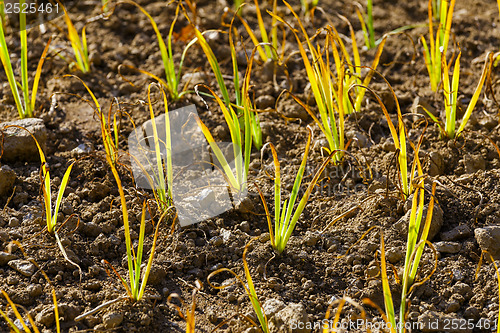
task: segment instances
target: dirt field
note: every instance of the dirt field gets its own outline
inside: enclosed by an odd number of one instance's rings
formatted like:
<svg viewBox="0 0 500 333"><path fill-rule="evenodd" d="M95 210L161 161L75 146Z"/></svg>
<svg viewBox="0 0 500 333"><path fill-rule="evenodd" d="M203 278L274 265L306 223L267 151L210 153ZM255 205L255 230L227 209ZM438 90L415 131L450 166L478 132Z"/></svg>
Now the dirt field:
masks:
<svg viewBox="0 0 500 333"><path fill-rule="evenodd" d="M145 299L138 302L120 301L75 323L76 316L126 294L123 286L113 273L107 274L103 259L112 264L122 277L128 277L123 223L118 188L104 154L99 119L85 100L90 98L81 82L64 74L78 75L91 89L106 111L115 97L137 126L148 120L147 88L152 79L133 70L119 69L120 64L134 66L163 78L164 72L156 37L149 21L135 6L120 4L109 18L100 18L100 1L83 1L70 8L70 14L79 32L85 21L92 71L85 74L72 69L56 54L58 50L69 50L68 41L55 25L65 28L62 17L45 24L45 34L37 26L28 32L29 58L33 71L50 35L55 35L49 55L43 67L36 116L42 119L47 131L46 152L55 192L71 159L76 159L60 213L63 218L76 214L58 231L69 258L81 267L83 274L64 258L53 237L46 230L38 160L0 160L2 169L8 166L15 172L15 181L0 197L0 250L6 250L10 241L17 240L53 283L58 299L62 332L184 332L186 324L166 298L177 292L188 307L197 278L204 286L196 296L196 332L211 332L219 323L229 319L219 332L259 332L238 315L255 316L249 299L240 283L218 291L207 283L208 275L219 268L228 267L244 277L242 257L245 245L257 235L246 258L261 304L267 304L271 332L311 332L307 329L292 329L292 322L320 323L332 301L346 296L361 304L365 297L384 309L379 263L380 230L384 231L389 280L397 310L402 293L391 267L401 276L405 258L410 200L401 200L396 189L395 148L385 116L372 95L367 94L360 112L345 117L346 142L353 139L343 164L328 166L311 197L284 252L278 256L269 244L269 232L262 202L254 186L249 186L248 198L229 211L205 221L171 231L172 217L162 223ZM437 259L429 248L424 253L419 272L421 279L436 271L409 295L408 322L427 323L411 332L492 332L499 314L499 289L493 265L485 260L476 280L475 275L481 254L477 229L500 226L500 156L492 143L500 144L499 109L492 93L498 97L498 67L491 69L491 90L484 88L466 130L458 140L441 140L435 123L422 124L416 105L425 104L438 115L443 113L443 95L431 91L419 36L427 33L427 1L375 1L373 13L376 38L407 24L416 27L388 37L378 68L394 89L405 118L409 139L416 143L423 134L420 156L428 184L437 179L436 204L429 239L437 249ZM264 141L275 144L281 164L284 190L290 191L304 152L309 124L315 133L303 183L307 183L326 156L320 150L326 139L306 111L285 94L276 100L285 87L316 108L294 35L285 26L287 63L278 65L273 79L273 64L255 61L251 79L254 94L266 111L259 113ZM497 52L500 48L498 7L495 1L472 0L456 2L449 55L462 51L459 109L465 109L479 80L487 52ZM24 275L14 268L11 261L26 259L18 248L0 257L0 289L30 312L43 332L55 332L51 288L38 268ZM313 20L303 19L309 35L332 22L350 50L349 27L337 14L347 17L353 25L360 48L363 44L360 23L350 1L320 0ZM121 163L119 170L127 200L131 225L137 238L143 199L148 199L154 208L151 191L136 188L132 175L128 172L127 139L134 127L128 117L122 117L120 132ZM193 92L168 105L170 110L193 104L217 141L231 140L220 109L210 100L207 105ZM187 51L181 82L204 83L218 92L216 79L201 48L196 44ZM252 149L249 182L258 184L269 204L274 202L272 154ZM196 0L199 30L226 29L220 22L227 1ZM165 38L177 7L163 1L139 1L152 16ZM209 40L228 84L232 88L230 48L227 34L219 33ZM0 122L15 121L18 117L5 73L1 71ZM370 85L381 97L396 122L396 105L385 82L376 75ZM188 40L187 20L181 15L175 27L174 53L178 60ZM248 4L242 12L251 27L258 32L254 5ZM298 29L296 21L280 0L277 8L286 21ZM233 276L224 272L210 280L220 284L236 283ZM371 65L376 50L361 50L361 64ZM156 90L154 110L157 115L164 113L162 97ZM364 304L368 318L381 322L380 312ZM353 306L346 308L341 318L354 318L361 312ZM20 49L19 40L11 35L7 39L13 53ZM149 254L154 227L148 222L146 248ZM500 253L497 237L488 249ZM242 23L235 21L239 32L247 39ZM7 323L1 320L0 333L9 331ZM453 322L474 324L470 326L450 327ZM330 225L339 215L351 210L347 216ZM351 327L346 332L363 331L367 328ZM271 16L264 14L264 21L271 26ZM7 302L2 298L0 309L7 309ZM242 76L247 66L243 62L239 69ZM440 327L428 327L432 321L439 322ZM153 209L155 223L160 215ZM291 3L300 12L300 3Z"/></svg>

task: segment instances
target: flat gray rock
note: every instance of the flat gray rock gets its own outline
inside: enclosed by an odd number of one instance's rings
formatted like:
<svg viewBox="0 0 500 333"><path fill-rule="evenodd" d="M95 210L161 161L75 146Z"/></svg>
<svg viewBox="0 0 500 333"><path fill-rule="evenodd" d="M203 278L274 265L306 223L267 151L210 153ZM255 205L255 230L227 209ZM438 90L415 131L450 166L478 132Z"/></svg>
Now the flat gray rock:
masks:
<svg viewBox="0 0 500 333"><path fill-rule="evenodd" d="M26 161L35 161L39 160L39 153L35 142L30 133L34 136L42 148L44 150L47 138L47 131L42 119L34 118L28 118L0 124L0 129L3 133L3 154L1 158L4 162ZM12 125L18 126L20 127L7 127Z"/></svg>
<svg viewBox="0 0 500 333"><path fill-rule="evenodd" d="M17 257L16 255L1 251L0 252L0 266L4 266L12 260L17 259Z"/></svg>
<svg viewBox="0 0 500 333"><path fill-rule="evenodd" d="M12 260L8 262L9 266L21 274L27 277L31 277L35 272L36 271L36 267L34 264L27 260Z"/></svg>

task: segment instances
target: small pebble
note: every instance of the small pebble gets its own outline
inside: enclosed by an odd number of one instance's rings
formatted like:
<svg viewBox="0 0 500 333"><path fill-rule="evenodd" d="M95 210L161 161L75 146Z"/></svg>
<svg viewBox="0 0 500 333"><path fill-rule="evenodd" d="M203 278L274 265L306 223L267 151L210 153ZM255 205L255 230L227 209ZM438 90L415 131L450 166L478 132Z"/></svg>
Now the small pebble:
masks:
<svg viewBox="0 0 500 333"><path fill-rule="evenodd" d="M8 222L9 227L18 227L20 224L19 219L18 219L15 217L11 217L9 220L9 224Z"/></svg>

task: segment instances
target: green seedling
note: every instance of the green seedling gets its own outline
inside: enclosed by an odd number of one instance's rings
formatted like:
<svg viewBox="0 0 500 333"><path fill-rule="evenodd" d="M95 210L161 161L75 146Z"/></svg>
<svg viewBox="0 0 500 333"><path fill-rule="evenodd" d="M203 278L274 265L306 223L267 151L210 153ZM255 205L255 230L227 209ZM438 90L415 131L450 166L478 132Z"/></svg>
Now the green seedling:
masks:
<svg viewBox="0 0 500 333"><path fill-rule="evenodd" d="M278 59L277 51L278 49L278 26L276 17L272 15L271 29L268 33L263 19L258 0L254 0L255 9L256 9L257 20L261 37L261 41L260 42L253 30L244 18L239 15L238 16L255 47L258 50L259 56L263 62L270 61L268 60L277 61ZM272 0L272 12L275 16L277 12L277 0ZM236 29L231 29L229 34L237 33ZM284 51L284 42L282 46L282 51Z"/></svg>
<svg viewBox="0 0 500 333"><path fill-rule="evenodd" d="M317 6L319 2L319 0L301 0L301 7L304 14L309 17L312 17Z"/></svg>
<svg viewBox="0 0 500 333"><path fill-rule="evenodd" d="M39 153L42 165L41 168L41 172L42 192L44 200L46 218L47 222L47 229L49 233L57 235L55 228L57 224L59 209L63 198L64 192L67 186L72 168L75 162L71 163L67 169L64 175L60 185L56 201L53 209L52 204L52 199L50 181L50 174L47 162L44 155L43 151L37 141L35 140Z"/></svg>
<svg viewBox="0 0 500 333"><path fill-rule="evenodd" d="M145 154L149 169L153 172L153 179L149 174L144 165L135 157L131 155L141 170L143 175L145 175L150 186L153 190L154 197L158 207L161 212L167 211L172 202L173 174L171 133L170 122L168 114L167 96L163 88L159 85L160 90L162 94L165 108L165 115L164 119L165 133L159 133L154 112L153 105L151 98L151 88L153 84L148 85L148 104L153 134L153 149L155 161L150 161ZM163 159L162 156L162 151L166 152Z"/></svg>
<svg viewBox="0 0 500 333"><path fill-rule="evenodd" d="M493 62L493 54L489 52L486 56L485 62L480 80L463 116L458 130L456 130L457 99L459 87L460 63L461 54L460 52L455 61L451 84L450 85L449 72L449 68L443 58L443 89L445 113L445 125L436 117L431 113L426 110L426 112L432 120L434 122L438 125L444 138L453 139L457 138L464 129L478 100L488 73L490 73Z"/></svg>
<svg viewBox="0 0 500 333"><path fill-rule="evenodd" d="M262 134L259 117L255 111L255 106L251 101L249 94L250 86L250 77L252 70L254 55L256 51L262 52L262 44L257 44L254 48L248 62L243 84L240 88L240 78L237 61L236 50L234 43L232 31L235 17L233 16L229 29L229 39L233 69L233 80L236 98L236 102L232 105L237 109L237 113L241 116L241 113L248 112L250 117L250 122L249 122L252 139L254 146L258 149L262 149ZM221 87L221 91L223 90L227 91L227 88ZM213 67L217 71L217 66ZM215 63L218 60L214 59ZM223 83L225 81L219 81Z"/></svg>
<svg viewBox="0 0 500 333"><path fill-rule="evenodd" d="M386 118L389 128L397 153L397 167L399 175L398 181L400 185L401 198L404 199L408 198L415 189L414 182L417 174L416 172L418 159L414 159L409 172L408 167L407 131L403 121L403 118L398 99L392 87L385 77L381 76L387 85L395 102L398 117L397 130L392 121L386 107L378 95L370 88L366 87L366 89L370 91L376 99ZM422 140L422 136L416 148L412 145L415 156L417 156Z"/></svg>
<svg viewBox="0 0 500 333"><path fill-rule="evenodd" d="M372 71L362 81L361 77L361 70L360 59L354 31L349 23L353 44L354 64L349 54L337 31L331 26L325 28L326 34L324 47L314 47L299 17L285 0L286 5L298 21L300 29L307 45L307 49L302 45L302 41L291 25L276 15L279 21L289 26L295 36L318 109L319 117L311 110L309 106L294 95L292 96L311 116L324 134L328 143L326 150L329 155L333 150L338 152L333 156L335 163L343 160L343 153L345 149L344 136L344 115L360 110L366 87L374 76ZM372 67L374 70L378 65L385 42L385 37L379 45ZM333 55L333 63L330 62L330 48ZM352 92L354 96L354 103L351 102ZM308 58L311 54L312 61Z"/></svg>
<svg viewBox="0 0 500 333"><path fill-rule="evenodd" d="M66 24L67 28L67 37L71 44L73 50L74 60L73 64L76 64L76 66L82 73L86 73L90 71L90 64L88 52L86 32L86 25L82 28L81 37L75 27L66 9L62 3L58 0L56 0L63 10L64 12L64 20Z"/></svg>
<svg viewBox="0 0 500 333"><path fill-rule="evenodd" d="M199 43L208 60L214 74L227 109L236 109L236 114L242 118L240 126L243 127L245 132L249 130L253 138L253 142L257 149L262 148L262 136L259 118L255 112L249 96L250 82L254 53L262 47L261 45L256 46L253 51L248 63L243 85L240 88L238 67L233 38L232 34L229 34L229 38L233 71L233 81L235 90L236 100L233 104L230 98L229 93L222 74L219 63L213 51L202 33L192 24L196 36L195 40ZM244 114L248 111L249 115L249 121L247 125ZM235 17L233 17L230 27L231 32L234 21Z"/></svg>
<svg viewBox="0 0 500 333"><path fill-rule="evenodd" d="M428 5L428 16L430 48L428 45L424 36L420 37L424 50L424 57L431 84L431 89L435 92L437 91L442 75L442 65L446 60L447 51L448 47L455 1L442 0L440 1L439 24L435 35L434 36L433 19L433 0L429 0Z"/></svg>
<svg viewBox="0 0 500 333"><path fill-rule="evenodd" d="M258 237L251 239L249 243L245 246L242 259L244 268L246 282L236 273L232 270L227 268L222 268L210 273L207 279L208 284L213 288L219 290L227 288L238 282L240 282L250 300L255 313L259 322L260 328L264 333L269 333L270 331L267 318L265 313L259 300L250 272L248 264L246 260L246 256L249 249L250 244L258 238ZM215 285L209 280L222 272L227 272L231 274L235 277L237 281L232 284L219 286L220 285ZM250 317L245 316L243 317L253 325L253 326L257 327L258 325L249 318ZM226 322L225 320L223 323L219 324L216 329L223 326Z"/></svg>
<svg viewBox="0 0 500 333"><path fill-rule="evenodd" d="M381 236L381 270L383 291L386 315L391 326L391 332L396 332L397 327L399 333L405 332L405 323L407 319L407 310L408 306L407 297L416 287L422 284L429 279L436 269L437 262L436 260L434 270L425 278L417 282L417 274L424 248L426 244L431 248L436 256L436 252L433 246L427 239L432 219L432 215L434 207L436 183L433 183L431 195L427 210L427 215L424 222L423 218L425 189L424 191L424 179L421 165L416 154L417 167L419 178L416 179L417 185L413 197L408 229L407 247L402 281L401 302L399 314L399 325L396 326L396 316L387 274L383 233L382 229L380 232Z"/></svg>
<svg viewBox="0 0 500 333"><path fill-rule="evenodd" d="M122 209L125 232L126 252L129 277L129 281L123 278L107 261L103 260L104 263L110 266L119 279L126 291L129 298L134 301L140 301L144 296L144 294L153 261L156 248L159 226L161 221L166 215L165 213L161 216L159 221L156 225L155 231L149 257L145 268L142 268L145 233L146 220L146 202L143 203L138 242L136 252L132 246L131 233L124 191L117 171L114 165L110 164L116 182L118 187Z"/></svg>
<svg viewBox="0 0 500 333"><path fill-rule="evenodd" d="M181 56L180 61L174 60L172 41L174 31L174 27L176 23L182 6L180 1L178 2L175 14L168 33L167 43L166 44L156 23L152 17L142 6L131 0L123 0L121 3L131 4L137 7L149 20L157 38L165 73L165 80L164 80L149 72L136 68L132 68L142 73L148 75L156 81L162 84L168 92L171 99L174 101L181 99L185 94L189 92L187 89L187 84L180 89L181 74L185 57L188 50L197 40L193 40L186 45ZM176 69L177 62L178 64Z"/></svg>
<svg viewBox="0 0 500 333"><path fill-rule="evenodd" d="M302 161L297 174L295 180L289 199L282 203L281 188L281 180L280 165L274 145L270 142L269 144L273 157L275 172L274 182L275 184L275 200L274 207L275 211L274 222L274 228L272 222L267 203L261 190L257 187L260 196L266 212L271 244L276 251L280 254L284 251L287 243L306 205L310 195L314 189L317 182L322 173L330 161L334 152L325 160L316 172L299 202L295 208L295 205L303 178L312 138L312 130L308 127L309 133Z"/></svg>
<svg viewBox="0 0 500 333"><path fill-rule="evenodd" d="M248 108L244 108L243 114L244 132L240 126L240 121L237 114L231 105L227 106L209 87L203 85L213 96L223 113L225 120L230 132L234 157L235 171L232 170L228 161L215 141L208 128L197 116L196 120L211 148L217 160L221 165L223 174L231 188L237 193L243 193L247 188L247 180L249 168L252 140L252 136L250 130L250 116Z"/></svg>
<svg viewBox="0 0 500 333"><path fill-rule="evenodd" d="M107 118L104 113L95 95L85 82L77 76L73 75L66 75L63 77L71 77L76 79L81 82L91 97L94 104L95 105L89 104L94 110L100 121L101 133L103 141L103 145L105 149L106 156L111 160L113 164L116 164L118 159L118 145L119 141L118 132L118 125L117 121L116 112L113 116L113 121L111 121L111 110L113 106L113 103L110 104L110 109ZM111 125L114 129L112 131Z"/></svg>
<svg viewBox="0 0 500 333"><path fill-rule="evenodd" d="M5 37L5 14L2 0L2 6L0 6L2 23L0 26L0 59L4 68L20 119L33 116L35 109L36 98L43 65L50 45L51 40L50 38L40 58L30 91L29 83L28 58L28 48L26 22L26 12L21 10L19 14L20 32L19 31L21 50L20 59L21 57L20 67L21 83L17 82L14 73L12 66L10 54ZM19 0L19 6L22 7L25 2L24 0Z"/></svg>
<svg viewBox="0 0 500 333"><path fill-rule="evenodd" d="M359 8L361 5L355 7L356 12L358 17L361 24L362 29L365 42L366 49L371 49L376 47L375 36L374 38L373 15L373 0L367 0L367 5L366 14L365 18L364 16Z"/></svg>

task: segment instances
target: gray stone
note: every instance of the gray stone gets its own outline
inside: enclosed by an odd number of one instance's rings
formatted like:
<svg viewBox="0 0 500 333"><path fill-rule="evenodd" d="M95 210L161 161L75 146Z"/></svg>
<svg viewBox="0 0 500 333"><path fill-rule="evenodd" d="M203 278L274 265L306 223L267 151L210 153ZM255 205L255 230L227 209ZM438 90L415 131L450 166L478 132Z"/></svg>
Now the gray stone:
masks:
<svg viewBox="0 0 500 333"><path fill-rule="evenodd" d="M2 266L6 265L9 261L17 259L17 256L6 252L0 251L0 266Z"/></svg>
<svg viewBox="0 0 500 333"><path fill-rule="evenodd" d="M47 138L47 131L42 119L34 118L29 118L10 122L7 122L0 124L0 130L2 130L4 135L3 155L1 158L5 161L39 161L39 152L35 142L29 132L31 132L38 142L42 149L45 149L45 146ZM20 127L6 127L12 125L18 126Z"/></svg>
<svg viewBox="0 0 500 333"><path fill-rule="evenodd" d="M352 138L353 140L353 146L359 148L369 147L370 146L370 142L367 136L363 133L359 131L351 131L345 134L347 138Z"/></svg>
<svg viewBox="0 0 500 333"><path fill-rule="evenodd" d="M232 237L233 239L233 235L230 230L222 229L220 231L220 235L222 238L224 243L225 243L229 242Z"/></svg>
<svg viewBox="0 0 500 333"><path fill-rule="evenodd" d="M291 303L275 314L274 318L270 321L276 328L280 328L279 332L296 333L310 333L312 329L305 327L308 322L308 318L305 306L299 303Z"/></svg>
<svg viewBox="0 0 500 333"><path fill-rule="evenodd" d="M486 166L486 163L483 157L479 154L476 155L466 154L463 159L466 174L467 173L474 173L479 170L485 170Z"/></svg>
<svg viewBox="0 0 500 333"><path fill-rule="evenodd" d="M450 254L454 254L459 252L461 248L461 244L456 242L442 241L433 244L438 252Z"/></svg>
<svg viewBox="0 0 500 333"><path fill-rule="evenodd" d="M5 165L4 165L0 167L0 197L7 196L11 194L13 186L15 182L16 178L16 174L12 169Z"/></svg>
<svg viewBox="0 0 500 333"><path fill-rule="evenodd" d="M256 99L255 103L258 109L262 109L263 110L269 108L274 108L275 106L275 99L273 96L269 95L262 95L264 96L260 96Z"/></svg>
<svg viewBox="0 0 500 333"><path fill-rule="evenodd" d="M432 176L436 176L440 175L444 173L445 165L444 160L442 155L438 152L432 151L429 155L430 160L429 171L429 175Z"/></svg>
<svg viewBox="0 0 500 333"><path fill-rule="evenodd" d="M206 82L207 78L206 74L204 72L200 71L200 72L191 73L187 73L183 75L181 81L183 86L187 84L188 89L192 89L197 84Z"/></svg>
<svg viewBox="0 0 500 333"><path fill-rule="evenodd" d="M54 308L53 304L42 309L35 317L35 321L38 323L42 324L47 327L51 327L55 320Z"/></svg>
<svg viewBox="0 0 500 333"><path fill-rule="evenodd" d="M34 298L39 296L42 294L43 290L42 286L39 284L30 284L29 286L28 284L27 290L29 295Z"/></svg>
<svg viewBox="0 0 500 333"><path fill-rule="evenodd" d="M286 117L293 118L298 118L304 121L308 121L311 119L307 111L301 106L293 100L291 99L284 99L282 98L278 104L277 108L280 113L285 115Z"/></svg>
<svg viewBox="0 0 500 333"><path fill-rule="evenodd" d="M286 307L285 303L282 301L278 299L274 298L269 298L271 299L268 299L263 303L262 308L268 320L270 320L281 310Z"/></svg>
<svg viewBox="0 0 500 333"><path fill-rule="evenodd" d="M313 232L307 231L305 236L304 243L305 245L310 246L315 246L319 239L320 238L318 234Z"/></svg>
<svg viewBox="0 0 500 333"><path fill-rule="evenodd" d="M254 208L254 205L252 201L249 197L245 197L237 203L236 207L236 211L237 210L242 213L248 213L253 212Z"/></svg>
<svg viewBox="0 0 500 333"><path fill-rule="evenodd" d="M216 201L216 197L214 191L208 188L205 188L199 193L197 197L199 205L201 209L209 209L210 205L214 202Z"/></svg>
<svg viewBox="0 0 500 333"><path fill-rule="evenodd" d="M18 227L20 223L18 218L14 217L11 217L9 220L9 224L8 222L9 227Z"/></svg>
<svg viewBox="0 0 500 333"><path fill-rule="evenodd" d="M240 224L239 229L242 231L246 233L248 233L250 230L250 225L248 221L244 221Z"/></svg>
<svg viewBox="0 0 500 333"><path fill-rule="evenodd" d="M161 283L165 278L167 273L166 272L163 268L157 265L153 264L151 267L147 282L150 285L157 285ZM143 277L144 279L145 269L144 271Z"/></svg>
<svg viewBox="0 0 500 333"><path fill-rule="evenodd" d="M106 329L110 329L115 328L121 324L123 320L123 314L119 313L111 312L113 313L108 313L103 316L103 322L104 326Z"/></svg>
<svg viewBox="0 0 500 333"><path fill-rule="evenodd" d="M215 236L210 239L210 243L217 247L221 246L223 244L223 240L222 237L218 236Z"/></svg>
<svg viewBox="0 0 500 333"><path fill-rule="evenodd" d="M484 251L486 251L492 255L495 260L500 260L500 226L487 226L483 228L476 228L474 231L475 237L480 247Z"/></svg>
<svg viewBox="0 0 500 333"><path fill-rule="evenodd" d="M22 260L18 259L20 260L10 260L8 263L9 266L21 274L27 277L31 277L35 272L36 271L36 267L34 264L27 260Z"/></svg>
<svg viewBox="0 0 500 333"><path fill-rule="evenodd" d="M441 234L441 239L444 241L454 241L462 239L467 238L471 236L472 232L469 226L465 224L462 224L448 231Z"/></svg>
<svg viewBox="0 0 500 333"><path fill-rule="evenodd" d="M395 264L400 261L402 257L402 253L396 248L390 248L386 251L386 255L387 261L388 259L390 263Z"/></svg>

